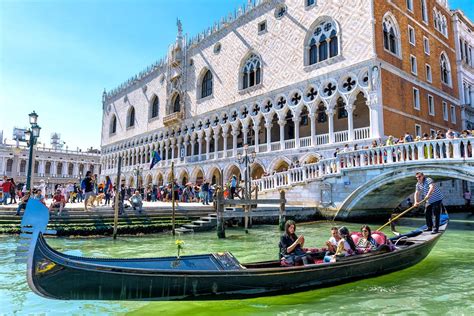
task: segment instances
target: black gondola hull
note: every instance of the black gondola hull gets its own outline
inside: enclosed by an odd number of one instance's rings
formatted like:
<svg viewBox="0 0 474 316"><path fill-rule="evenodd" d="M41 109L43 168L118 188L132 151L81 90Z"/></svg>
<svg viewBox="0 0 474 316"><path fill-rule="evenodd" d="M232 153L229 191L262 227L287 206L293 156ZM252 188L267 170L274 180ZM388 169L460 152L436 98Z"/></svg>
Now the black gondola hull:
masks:
<svg viewBox="0 0 474 316"><path fill-rule="evenodd" d="M173 270L133 268L141 264L131 264L127 267L120 266L123 261L111 259L108 264L98 263L93 259L79 260L59 253L50 248L42 237L39 238L33 258L33 266L30 285L38 294L50 298L69 300L205 300L236 299L296 292L324 287L388 273L412 266L425 258L439 239L440 235L432 236L423 235L427 239L396 251L376 254L353 256L339 262L327 264L318 264L302 267L259 267L258 263L243 269L212 271ZM183 257L183 262L190 258ZM176 262L174 258L170 263Z"/></svg>

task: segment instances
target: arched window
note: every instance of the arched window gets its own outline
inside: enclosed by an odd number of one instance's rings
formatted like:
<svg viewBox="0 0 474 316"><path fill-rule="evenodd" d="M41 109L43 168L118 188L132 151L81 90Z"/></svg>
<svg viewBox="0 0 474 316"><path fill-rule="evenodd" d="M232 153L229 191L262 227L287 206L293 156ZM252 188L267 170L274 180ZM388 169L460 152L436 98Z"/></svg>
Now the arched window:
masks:
<svg viewBox="0 0 474 316"><path fill-rule="evenodd" d="M437 30L445 36L447 37L447 22L446 18L441 12L436 9L438 8L434 8L433 10L433 14L434 26L436 30Z"/></svg>
<svg viewBox="0 0 474 316"><path fill-rule="evenodd" d="M321 102L318 106L317 113L317 120L319 123L323 123L327 121L327 118L326 109L325 105Z"/></svg>
<svg viewBox="0 0 474 316"><path fill-rule="evenodd" d="M441 79L443 83L448 84L446 85L451 85L451 73L450 64L448 59L444 52L441 54L440 61Z"/></svg>
<svg viewBox="0 0 474 316"><path fill-rule="evenodd" d="M338 119L348 118L348 114L345 108L345 104L346 105L343 99L341 98L342 97L338 98L336 106Z"/></svg>
<svg viewBox="0 0 474 316"><path fill-rule="evenodd" d="M129 112L129 114L127 120L127 127L133 127L135 124L135 111L134 107L132 107Z"/></svg>
<svg viewBox="0 0 474 316"><path fill-rule="evenodd" d="M177 94L174 100L173 105L173 113L178 112L180 112L180 96L181 95Z"/></svg>
<svg viewBox="0 0 474 316"><path fill-rule="evenodd" d="M211 95L213 90L213 76L210 70L207 70L202 80L201 89L201 98L204 98Z"/></svg>
<svg viewBox="0 0 474 316"><path fill-rule="evenodd" d="M153 102L151 108L151 118L155 118L159 116L159 100L157 96L155 96L153 100Z"/></svg>
<svg viewBox="0 0 474 316"><path fill-rule="evenodd" d="M316 26L312 36L309 41L309 64L311 65L325 60L337 56L339 53L338 34L338 30L337 26L335 22L329 19L325 19L320 23Z"/></svg>
<svg viewBox="0 0 474 316"><path fill-rule="evenodd" d="M110 134L114 134L116 133L117 123L117 119L115 115L114 114L111 120L110 127Z"/></svg>
<svg viewBox="0 0 474 316"><path fill-rule="evenodd" d="M383 38L384 48L394 54L398 56L400 55L399 44L400 38L398 29L395 20L390 16L386 15L383 20Z"/></svg>
<svg viewBox="0 0 474 316"><path fill-rule="evenodd" d="M257 85L261 83L261 63L260 59L257 55L253 54L246 61L242 70L242 89L244 89Z"/></svg>

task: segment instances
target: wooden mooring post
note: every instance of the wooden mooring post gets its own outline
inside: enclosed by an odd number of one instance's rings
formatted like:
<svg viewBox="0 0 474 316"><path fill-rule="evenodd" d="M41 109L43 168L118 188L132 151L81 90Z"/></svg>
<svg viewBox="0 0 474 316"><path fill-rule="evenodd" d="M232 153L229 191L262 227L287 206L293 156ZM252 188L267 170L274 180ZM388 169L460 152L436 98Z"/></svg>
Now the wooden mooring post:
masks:
<svg viewBox="0 0 474 316"><path fill-rule="evenodd" d="M285 231L284 230L286 220L285 211L285 192L286 191L282 190L280 192L280 197L281 203L280 201L279 216L279 227L281 231Z"/></svg>
<svg viewBox="0 0 474 316"><path fill-rule="evenodd" d="M248 234L248 218L252 218L254 216L277 216L275 211L265 213L265 211L259 211L255 212L251 210L256 208L258 204L279 204L279 210L278 214L279 218L279 228L284 229L286 217L285 202L286 204L285 194L284 190L280 191L280 199L258 199L257 190L255 195L255 199L244 199L240 200L228 199L224 199L222 190L219 187L216 192L216 200L215 198L217 217L217 234L219 238L225 238L225 222L226 218L244 218L245 222L245 230ZM226 205L233 206L241 206L245 212L224 212L225 207Z"/></svg>
<svg viewBox="0 0 474 316"><path fill-rule="evenodd" d="M223 191L220 187L217 190L216 200L217 199L216 205L217 209L217 234L218 238L225 238L225 227L224 210Z"/></svg>
<svg viewBox="0 0 474 316"><path fill-rule="evenodd" d="M115 199L114 210L114 220L113 235L113 239L116 239L117 235L118 224L119 208L119 203L123 202L121 200L120 202L121 194L121 167L122 157L120 156L119 155L118 160L117 180L116 183L115 194L114 201Z"/></svg>

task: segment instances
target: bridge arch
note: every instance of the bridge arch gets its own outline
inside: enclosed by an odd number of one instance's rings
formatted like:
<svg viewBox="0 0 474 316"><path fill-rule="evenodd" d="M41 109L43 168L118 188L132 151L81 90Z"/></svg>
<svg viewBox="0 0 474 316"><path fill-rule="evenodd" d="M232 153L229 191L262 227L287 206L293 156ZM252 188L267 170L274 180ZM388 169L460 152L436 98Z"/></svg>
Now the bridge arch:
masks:
<svg viewBox="0 0 474 316"><path fill-rule="evenodd" d="M358 217L359 212L366 213L372 211L379 214L389 213L394 209L408 196L415 191L415 183L416 185L415 173L421 171L427 176L432 178L436 181L442 181L450 179L458 179L468 181L474 180L474 169L466 165L449 165L434 162L429 164L408 166L402 169L391 168L368 181L352 192L341 204L336 215L337 218L344 219ZM354 176L359 176L355 173Z"/></svg>

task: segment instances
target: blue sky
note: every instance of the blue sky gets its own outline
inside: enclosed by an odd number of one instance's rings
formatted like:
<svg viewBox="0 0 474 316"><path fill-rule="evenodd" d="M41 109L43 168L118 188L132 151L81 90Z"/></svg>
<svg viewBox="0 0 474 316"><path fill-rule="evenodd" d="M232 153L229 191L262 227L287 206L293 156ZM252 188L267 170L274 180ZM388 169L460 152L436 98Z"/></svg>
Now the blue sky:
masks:
<svg viewBox="0 0 474 316"><path fill-rule="evenodd" d="M51 132L59 132L69 149L93 147L99 148L102 113L101 106L101 95L104 88L110 90L164 56L170 43L174 41L176 34L176 17L182 20L184 32L193 35L205 29L246 1L241 0L30 0L0 0L0 130L4 130L4 137L11 138L13 126L23 127L28 124L28 113L35 109L39 116L39 124L42 128L41 141L48 143ZM474 0L450 0L451 8L460 8L474 21Z"/></svg>

